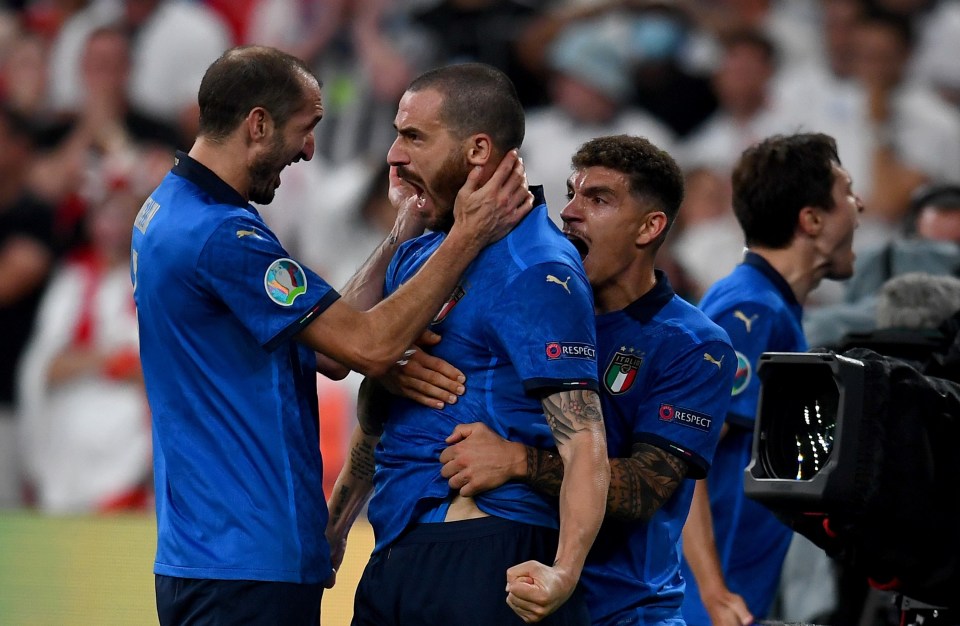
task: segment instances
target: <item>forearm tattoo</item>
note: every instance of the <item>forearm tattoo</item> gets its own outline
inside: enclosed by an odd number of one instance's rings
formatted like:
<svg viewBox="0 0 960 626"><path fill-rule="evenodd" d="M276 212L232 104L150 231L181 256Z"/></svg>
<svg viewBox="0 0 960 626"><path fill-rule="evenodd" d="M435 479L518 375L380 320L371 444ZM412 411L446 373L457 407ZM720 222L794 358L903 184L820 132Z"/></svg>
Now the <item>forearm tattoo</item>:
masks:
<svg viewBox="0 0 960 626"><path fill-rule="evenodd" d="M632 457L611 459L611 477L606 510L611 517L627 521L636 520L648 521L653 515L672 495L687 473L687 464L672 454L649 444L637 443L632 447ZM527 466L526 482L542 493L557 497L560 493L564 472L562 460L558 453L526 446Z"/></svg>
<svg viewBox="0 0 960 626"><path fill-rule="evenodd" d="M569 441L574 434L585 429L592 429L602 424L602 414L599 397L596 392L588 390L573 390L556 393L543 399L543 406L547 422L558 444L561 445Z"/></svg>
<svg viewBox="0 0 960 626"><path fill-rule="evenodd" d="M672 495L687 473L687 464L674 455L658 447L643 443L634 443L630 459L611 459L611 478L607 501L607 511L611 516L624 520L637 520L648 521L654 514Z"/></svg>
<svg viewBox="0 0 960 626"><path fill-rule="evenodd" d="M372 484L375 468L375 463L373 445L368 437L364 437L354 446L350 449L350 475L357 480Z"/></svg>
<svg viewBox="0 0 960 626"><path fill-rule="evenodd" d="M562 459L558 453L540 449L525 445L527 456L527 473L525 478L526 482L542 493L556 497L559 497L563 480L564 470Z"/></svg>

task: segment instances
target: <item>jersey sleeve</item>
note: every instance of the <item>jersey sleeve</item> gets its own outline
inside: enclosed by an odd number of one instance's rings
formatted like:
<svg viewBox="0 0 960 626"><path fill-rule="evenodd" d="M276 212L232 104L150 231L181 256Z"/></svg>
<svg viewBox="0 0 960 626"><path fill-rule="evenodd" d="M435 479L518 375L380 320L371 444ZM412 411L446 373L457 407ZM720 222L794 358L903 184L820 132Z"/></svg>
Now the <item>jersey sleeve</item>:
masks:
<svg viewBox="0 0 960 626"><path fill-rule="evenodd" d="M490 304L487 332L510 357L527 392L541 394L570 389L598 389L597 375L596 337L592 293L583 272L562 263L552 262L534 265L523 271L502 290L500 297Z"/></svg>
<svg viewBox="0 0 960 626"><path fill-rule="evenodd" d="M672 453L687 463L689 478L704 478L709 468L730 403L730 389L736 370L736 356L731 346L721 341L712 341L693 345L678 352L668 365L653 378L653 387L643 395L644 399L637 407L633 422L633 441L654 445Z"/></svg>
<svg viewBox="0 0 960 626"><path fill-rule="evenodd" d="M340 296L325 280L290 257L273 234L255 219L235 218L224 222L210 237L202 250L198 264L199 277L265 348L271 350L301 330L335 301Z"/></svg>
<svg viewBox="0 0 960 626"><path fill-rule="evenodd" d="M769 351L777 331L777 317L771 309L758 303L746 302L735 308L730 309L710 318L727 332L734 350L737 367L731 390L731 399L727 421L732 425L752 430L755 420L761 380L755 374L760 355L764 352Z"/></svg>

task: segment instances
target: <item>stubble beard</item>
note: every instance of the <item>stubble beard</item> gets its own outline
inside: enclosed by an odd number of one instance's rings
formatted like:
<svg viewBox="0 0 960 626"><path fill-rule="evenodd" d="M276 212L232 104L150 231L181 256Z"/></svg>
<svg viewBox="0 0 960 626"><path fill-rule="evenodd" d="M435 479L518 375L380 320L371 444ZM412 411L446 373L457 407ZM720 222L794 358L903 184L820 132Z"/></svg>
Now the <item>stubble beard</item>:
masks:
<svg viewBox="0 0 960 626"><path fill-rule="evenodd" d="M285 162L283 154L283 141L279 134L270 147L269 151L257 159L252 165L250 171L250 179L249 198L251 202L263 205L271 203L275 197L276 189L274 181L281 171Z"/></svg>

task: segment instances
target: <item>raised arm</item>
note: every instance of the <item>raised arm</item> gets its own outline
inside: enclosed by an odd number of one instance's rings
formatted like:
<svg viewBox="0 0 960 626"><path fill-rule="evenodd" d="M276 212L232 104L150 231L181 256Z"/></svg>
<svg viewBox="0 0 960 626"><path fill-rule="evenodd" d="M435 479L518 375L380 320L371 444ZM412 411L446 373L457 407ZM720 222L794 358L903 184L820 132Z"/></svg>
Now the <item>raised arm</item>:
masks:
<svg viewBox="0 0 960 626"><path fill-rule="evenodd" d="M507 570L507 603L520 617L529 622L538 621L553 612L569 598L577 583L588 552L596 536L603 518L603 504L606 498L610 475L607 459L605 434L599 397L593 390L572 390L552 394L543 400L544 411L565 469L560 491L560 525L558 549L554 563L550 566L533 561L519 564Z"/></svg>
<svg viewBox="0 0 960 626"><path fill-rule="evenodd" d="M507 233L532 207L532 196L526 188L522 166L515 151L510 151L493 175L483 186L478 185L480 169L473 169L457 197L455 208L455 222L448 236L418 273L392 295L367 311L358 311L345 302L338 300L299 333L298 339L316 351L330 357L345 366L369 375L382 375L395 363L426 326L456 285L459 278L483 247Z"/></svg>

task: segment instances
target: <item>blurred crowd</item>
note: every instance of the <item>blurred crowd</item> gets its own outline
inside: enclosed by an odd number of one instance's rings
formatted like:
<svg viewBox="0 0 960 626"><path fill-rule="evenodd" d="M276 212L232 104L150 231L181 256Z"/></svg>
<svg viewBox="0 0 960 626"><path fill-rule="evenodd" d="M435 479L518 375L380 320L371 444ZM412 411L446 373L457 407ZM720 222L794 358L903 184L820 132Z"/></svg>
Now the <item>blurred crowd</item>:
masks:
<svg viewBox="0 0 960 626"><path fill-rule="evenodd" d="M554 219L564 205L570 156L581 143L596 136L623 133L642 135L672 153L686 170L686 201L661 257L677 291L692 301L742 259L743 241L731 209L729 173L743 149L768 134L816 131L832 135L867 207L855 243L864 263L892 274L930 267L924 255L937 254L939 273L956 273L960 263L960 190L960 0L7 0L0 10L0 328L0 506L32 505L51 513L93 512L150 506L150 430L137 353L136 319L129 276L129 237L134 214L171 165L175 149L189 149L197 127L196 91L207 66L233 44L258 43L284 48L309 62L323 81L324 109L314 160L289 169L273 203L261 211L290 252L336 286L342 286L393 225L394 212L387 198L386 152L392 141L397 101L412 78L429 67L461 61L482 61L510 75L528 112L522 154L531 184L542 184ZM811 303L811 346L837 341L839 332L874 323L869 301L879 284L861 285L852 293L835 283L822 286ZM353 388L326 382L321 387L325 467L331 480L337 475L352 417ZM936 196L937 216L920 215L931 203L930 189L954 191ZM897 254L918 254L900 266L888 266Z"/></svg>

